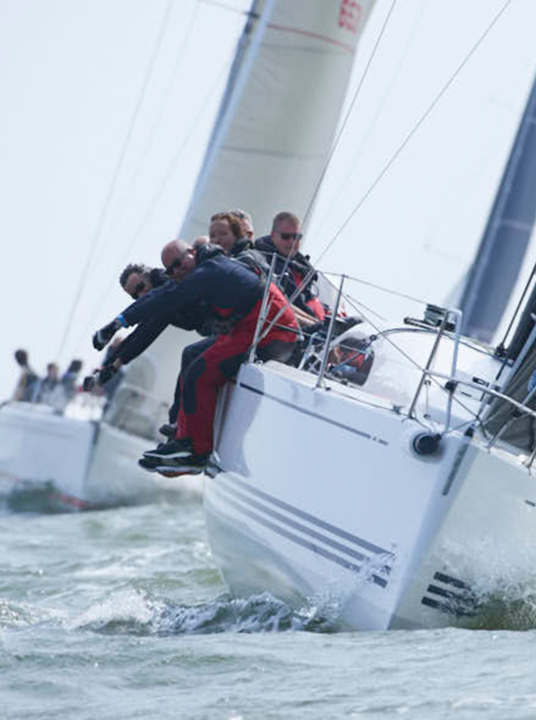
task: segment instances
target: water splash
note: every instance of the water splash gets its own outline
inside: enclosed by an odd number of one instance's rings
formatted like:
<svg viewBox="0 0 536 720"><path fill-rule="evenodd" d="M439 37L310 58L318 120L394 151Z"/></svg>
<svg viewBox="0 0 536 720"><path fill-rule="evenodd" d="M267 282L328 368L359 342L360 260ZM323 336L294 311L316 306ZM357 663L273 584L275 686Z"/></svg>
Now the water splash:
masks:
<svg viewBox="0 0 536 720"><path fill-rule="evenodd" d="M536 628L536 570L533 566L533 549L529 547L503 547L493 537L483 537L472 547L469 555L466 547L451 542L444 556L451 558L445 569L446 573L463 579L470 588L471 602L474 607L475 617L463 622L464 627L493 630L497 629L524 630Z"/></svg>
<svg viewBox="0 0 536 720"><path fill-rule="evenodd" d="M326 613L319 606L311 604L299 609L294 609L267 593L244 599L236 599L223 595L211 601L192 606L180 605L153 599L138 591L128 590L113 595L92 607L82 615L68 622L69 629L86 630L106 634L155 635L161 636L187 634L213 634L226 632L243 633L302 631L324 633L334 632L339 629L332 613Z"/></svg>

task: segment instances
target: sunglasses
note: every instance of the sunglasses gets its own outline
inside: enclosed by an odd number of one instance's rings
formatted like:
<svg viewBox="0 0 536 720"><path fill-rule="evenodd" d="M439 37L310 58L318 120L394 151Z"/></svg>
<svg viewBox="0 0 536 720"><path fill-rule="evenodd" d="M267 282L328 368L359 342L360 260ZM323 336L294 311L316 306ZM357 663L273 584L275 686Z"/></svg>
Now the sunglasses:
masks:
<svg viewBox="0 0 536 720"><path fill-rule="evenodd" d="M300 241L302 237L302 233L288 233L280 232L280 237L284 240L291 240Z"/></svg>
<svg viewBox="0 0 536 720"><path fill-rule="evenodd" d="M176 268L180 267L182 263L182 258L178 258L172 262L172 264L165 268L165 273L167 276L171 276Z"/></svg>
<svg viewBox="0 0 536 720"><path fill-rule="evenodd" d="M133 294L131 292L131 297L135 300L139 299L141 293L145 290L146 290L146 286L144 282L140 282L135 286Z"/></svg>

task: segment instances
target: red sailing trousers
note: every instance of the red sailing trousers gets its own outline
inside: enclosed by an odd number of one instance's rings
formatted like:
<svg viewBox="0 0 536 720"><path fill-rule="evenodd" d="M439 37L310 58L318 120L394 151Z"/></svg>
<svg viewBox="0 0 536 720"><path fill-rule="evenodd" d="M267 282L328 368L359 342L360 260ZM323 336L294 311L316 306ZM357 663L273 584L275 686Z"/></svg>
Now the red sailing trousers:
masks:
<svg viewBox="0 0 536 720"><path fill-rule="evenodd" d="M252 344L261 307L262 301L259 301L248 314L235 324L229 334L218 336L215 342L186 368L181 379L182 386L181 401L178 418L177 438L191 438L193 445L194 453L200 455L209 454L213 448L213 424L216 407L218 389L237 372L240 365L246 358L246 354ZM287 301L275 285L271 284L268 301L269 310L265 327L284 308L276 323L258 345L259 355L264 359L277 359L286 360L291 354L296 337L297 323Z"/></svg>

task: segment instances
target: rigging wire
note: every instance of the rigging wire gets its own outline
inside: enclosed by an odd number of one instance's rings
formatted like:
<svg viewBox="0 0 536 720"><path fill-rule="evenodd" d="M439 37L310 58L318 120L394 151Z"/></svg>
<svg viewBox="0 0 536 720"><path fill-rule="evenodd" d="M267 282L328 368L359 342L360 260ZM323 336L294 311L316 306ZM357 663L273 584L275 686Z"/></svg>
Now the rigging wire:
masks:
<svg viewBox="0 0 536 720"><path fill-rule="evenodd" d="M348 122L369 71L397 2L397 0L392 0L390 8L385 18L375 43L353 97L331 149L325 162L322 171L314 189L303 219L303 225L305 225L314 205L323 181ZM298 242L298 237L293 242L282 269L281 276L286 273Z"/></svg>
<svg viewBox="0 0 536 720"><path fill-rule="evenodd" d="M499 344L499 347L505 348L506 340L510 332L518 314L520 309L524 302L526 296L528 292L530 286L536 274L536 264L533 268L529 278L524 288L520 299L516 307L512 317L508 326L505 332L502 340Z"/></svg>
<svg viewBox="0 0 536 720"><path fill-rule="evenodd" d="M238 8L232 6L218 0L199 0L199 2L209 5L222 8L235 13L250 16L252 15L251 11Z"/></svg>
<svg viewBox="0 0 536 720"><path fill-rule="evenodd" d="M104 201L98 220L95 232L91 240L89 249L82 271L80 280L67 319L57 353L58 358L62 355L69 337L74 316L78 308L82 294L85 289L89 275L89 269L100 246L104 227L108 214L111 201L115 193L118 178L123 166L137 120L139 115L161 46L170 14L175 0L168 0L147 67L142 84L127 131Z"/></svg>
<svg viewBox="0 0 536 720"><path fill-rule="evenodd" d="M176 86L177 80L191 36L191 32L196 20L201 0L196 0L189 20L188 25L178 49L175 62L161 102L155 114L153 122L147 133L147 137L146 142L140 153L138 161L125 190L123 197L128 198L130 197L141 170L157 136L157 131L165 114L173 88ZM123 203L123 211L125 206Z"/></svg>
<svg viewBox="0 0 536 720"><path fill-rule="evenodd" d="M348 224L386 174L408 144L435 108L451 86L457 77L513 0L507 0L472 47L468 53L445 84L424 113L383 168L347 218L331 240L320 254L311 268L302 279L291 298L291 303L315 276L315 267L333 245ZM291 259L289 254L284 267L285 272ZM281 309L271 323L275 323L282 313ZM333 156L329 157L328 164ZM326 166L323 174L325 174Z"/></svg>
<svg viewBox="0 0 536 720"><path fill-rule="evenodd" d="M502 357L501 365L497 372L495 379L496 381L500 379L501 375L511 359L508 352L506 350L505 344L508 336L512 328L520 310L524 302L530 286L536 274L536 264L533 268L529 278L524 288L520 299L516 307L502 340L498 345L496 349L498 355Z"/></svg>
<svg viewBox="0 0 536 720"><path fill-rule="evenodd" d="M426 373L426 369L415 360L395 342L390 338L388 332L385 332L368 317L361 312L365 321L372 326L378 336L384 339L412 365L422 373ZM478 421L478 416L474 411L470 409L452 393L452 400L470 415L473 419ZM428 379L436 385L440 389L446 392L450 392L439 380L432 375L428 375ZM345 298L352 307L353 304L351 298L345 293ZM355 310L359 309L354 307Z"/></svg>
<svg viewBox="0 0 536 720"><path fill-rule="evenodd" d="M349 169L342 180L338 183L336 192L332 193L334 199L326 209L324 217L319 226L315 230L316 236L321 236L330 214L333 209L341 199L341 191L348 186L348 181L355 172L364 149L367 145L379 120L383 113L388 99L402 69L409 53L412 48L412 41L418 29L425 11L428 0L421 0L421 5L417 16L408 34L404 51L398 60L395 71L385 86L382 96L375 113L365 132L360 137L359 145L354 154L352 160L349 164Z"/></svg>
<svg viewBox="0 0 536 720"><path fill-rule="evenodd" d="M182 143L169 164L142 220L116 265L116 269L123 264L141 236L153 214L167 186L175 171L184 151L188 146L190 140L198 126L199 122L209 106L209 102L217 87L221 85L222 77L229 72L229 67L225 66L211 86L190 126ZM111 278L105 290L94 305L89 319L75 346L77 350L82 343L88 328L92 323L111 291L116 281L116 271Z"/></svg>
<svg viewBox="0 0 536 720"><path fill-rule="evenodd" d="M403 293L399 291L393 290L360 278L347 275L345 275L348 279L354 281L358 283L384 292L393 296L408 300L422 305L426 307L428 302L410 295Z"/></svg>
<svg viewBox="0 0 536 720"><path fill-rule="evenodd" d="M339 228L331 240L316 259L315 264L320 261L334 244L359 210L402 153L412 139L434 110L455 80L511 3L511 0L506 1L480 36L462 61L420 118L411 130L362 196L350 214Z"/></svg>
<svg viewBox="0 0 536 720"><path fill-rule="evenodd" d="M381 41L385 33L387 26L396 6L397 0L392 0L390 8L385 18L375 43L353 97L334 142L314 190L304 217L304 225L311 212L330 164L352 113L358 97L367 78L373 61L375 57Z"/></svg>

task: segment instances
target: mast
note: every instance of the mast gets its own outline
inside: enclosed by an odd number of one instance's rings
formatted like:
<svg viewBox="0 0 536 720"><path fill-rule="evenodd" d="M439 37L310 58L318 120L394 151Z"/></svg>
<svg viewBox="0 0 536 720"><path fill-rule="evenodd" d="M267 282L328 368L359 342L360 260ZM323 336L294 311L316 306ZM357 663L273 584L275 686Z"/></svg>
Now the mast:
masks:
<svg viewBox="0 0 536 720"><path fill-rule="evenodd" d="M470 272L460 305L464 315L463 333L490 343L516 282L533 230L536 213L536 83L535 79L496 197L486 228Z"/></svg>
<svg viewBox="0 0 536 720"><path fill-rule="evenodd" d="M303 217L307 212L330 151L353 65L356 47L374 2L369 0L255 0L251 6L213 132L180 235L188 240L207 232L209 219L214 212L240 207L250 212L258 235L269 231L272 217L280 210L290 210Z"/></svg>

